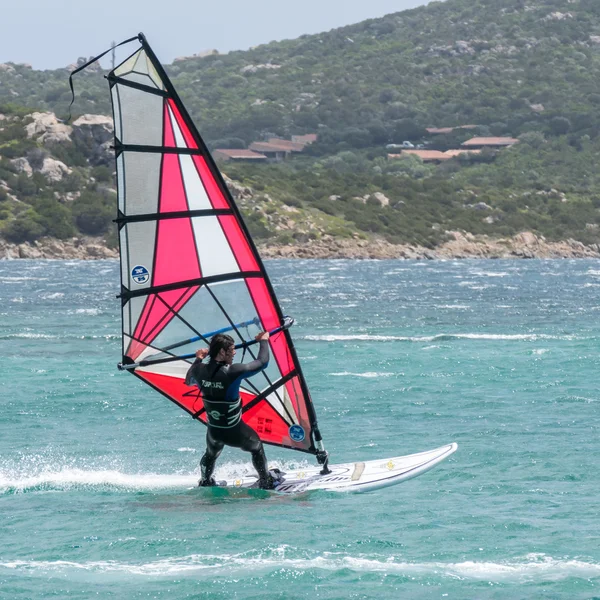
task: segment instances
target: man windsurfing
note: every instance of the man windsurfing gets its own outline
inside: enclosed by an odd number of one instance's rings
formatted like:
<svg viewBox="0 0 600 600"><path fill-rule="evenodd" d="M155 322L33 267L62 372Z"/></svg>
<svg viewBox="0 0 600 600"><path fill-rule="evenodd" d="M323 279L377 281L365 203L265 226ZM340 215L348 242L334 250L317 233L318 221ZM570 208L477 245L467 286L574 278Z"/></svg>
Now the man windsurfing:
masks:
<svg viewBox="0 0 600 600"><path fill-rule="evenodd" d="M274 479L269 472L262 442L256 432L242 420L242 404L239 392L241 382L265 369L269 362L269 332L261 332L255 338L259 343L259 352L257 358L251 362L232 365L236 352L234 338L225 334L217 334L212 338L208 349L204 348L196 351L196 360L188 370L185 381L187 385L196 385L201 391L207 418L207 448L201 460L201 479L198 485L204 487L215 486L216 482L212 476L216 461L225 445L235 447L251 453L253 465L259 474L258 486L263 489L274 489L275 485ZM208 363L201 362L209 355L210 359Z"/></svg>

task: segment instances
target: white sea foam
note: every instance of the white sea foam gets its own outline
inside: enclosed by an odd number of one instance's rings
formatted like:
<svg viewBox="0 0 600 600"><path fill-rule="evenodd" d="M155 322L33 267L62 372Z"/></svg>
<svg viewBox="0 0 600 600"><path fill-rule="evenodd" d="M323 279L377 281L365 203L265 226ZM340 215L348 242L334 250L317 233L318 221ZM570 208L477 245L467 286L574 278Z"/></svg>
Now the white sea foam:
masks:
<svg viewBox="0 0 600 600"><path fill-rule="evenodd" d="M37 281L41 281L46 280L46 278L30 277L24 277L4 276L0 276L0 282L17 282L34 280Z"/></svg>
<svg viewBox="0 0 600 600"><path fill-rule="evenodd" d="M472 271L469 273L471 276L490 277L505 277L509 275L509 273L503 272L496 272L476 271Z"/></svg>
<svg viewBox="0 0 600 600"><path fill-rule="evenodd" d="M203 572L210 578L223 575L241 577L259 572L271 572L283 569L332 571L347 570L359 573L377 573L422 578L429 577L484 581L499 583L530 583L565 580L570 578L600 579L600 564L576 559L557 559L543 555L532 555L505 561L466 561L454 563L434 562L407 562L393 556L348 555L340 552L325 552L311 556L307 552L284 545L277 547L235 554L193 554L144 562L92 561L81 562L61 560L51 561L23 560L1 560L0 569L30 573L39 572L68 577L75 571L109 574L118 573L144 577L181 576L202 576Z"/></svg>
<svg viewBox="0 0 600 600"><path fill-rule="evenodd" d="M389 377L394 375L394 373L380 372L368 372L362 373L342 372L337 373L328 373L332 376L347 377L355 377L370 378Z"/></svg>
<svg viewBox="0 0 600 600"><path fill-rule="evenodd" d="M110 340L120 340L121 336L115 334L95 335L61 335L27 332L18 332L14 333L9 333L5 335L0 335L0 340L15 339L61 339L66 340L70 339L75 340L75 339L82 340L93 340L100 339L109 341Z"/></svg>
<svg viewBox="0 0 600 600"><path fill-rule="evenodd" d="M21 339L19 338L26 339L56 339L60 336L55 335L38 333L28 332L19 332L15 333L0 336L0 339Z"/></svg>
<svg viewBox="0 0 600 600"><path fill-rule="evenodd" d="M164 474L151 472L143 473L127 473L115 468L95 469L78 468L72 467L69 460L38 456L28 456L14 464L0 464L0 494L29 493L43 491L64 491L97 488L123 491L186 490L197 485L199 472ZM217 479L230 479L257 474L250 462L232 462L219 464L214 474ZM273 461L269 463L270 468L278 468L283 471L309 467L309 462L303 459L299 461ZM191 448L179 448L181 452L196 451Z"/></svg>
<svg viewBox="0 0 600 600"><path fill-rule="evenodd" d="M86 487L104 487L131 490L150 490L172 488L185 488L197 484L197 475L164 475L152 473L138 474L129 474L114 470L104 470L90 471L81 469L65 468L57 471L50 470L30 475L23 473L5 473L0 470L0 493L12 492L16 493L42 489L65 490Z"/></svg>
<svg viewBox="0 0 600 600"><path fill-rule="evenodd" d="M100 309L96 308L89 308L85 309L78 309L74 310L75 314L83 314L92 316L96 316L100 314Z"/></svg>
<svg viewBox="0 0 600 600"><path fill-rule="evenodd" d="M177 449L178 452L188 452L195 453L196 451L196 449L195 448L187 447L182 447Z"/></svg>
<svg viewBox="0 0 600 600"><path fill-rule="evenodd" d="M431 336L402 336L380 335L357 334L353 335L311 335L303 336L301 339L312 341L323 341L327 342L344 341L382 341L386 342L391 341L424 342L445 341L456 339L485 340L496 341L531 341L552 339L563 340L572 340L577 338L571 335L556 336L545 334L490 334L468 333L450 333L448 334L438 334Z"/></svg>
<svg viewBox="0 0 600 600"><path fill-rule="evenodd" d="M42 294L41 297L43 299L57 299L62 298L64 297L64 293L60 292L53 292L55 293Z"/></svg>
<svg viewBox="0 0 600 600"><path fill-rule="evenodd" d="M447 304L445 305L435 305L436 310L437 309L453 309L466 310L471 308L471 306L469 305L453 304Z"/></svg>

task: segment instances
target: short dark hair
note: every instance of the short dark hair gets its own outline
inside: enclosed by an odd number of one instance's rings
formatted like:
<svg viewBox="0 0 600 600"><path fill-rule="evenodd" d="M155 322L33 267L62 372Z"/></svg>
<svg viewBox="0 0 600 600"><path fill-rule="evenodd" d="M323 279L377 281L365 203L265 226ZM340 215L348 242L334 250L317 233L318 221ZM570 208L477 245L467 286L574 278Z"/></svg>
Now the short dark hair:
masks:
<svg viewBox="0 0 600 600"><path fill-rule="evenodd" d="M213 359L215 359L219 353L221 349L227 350L230 346L235 344L234 339L230 335L224 334L216 334L211 340L209 348L209 356Z"/></svg>

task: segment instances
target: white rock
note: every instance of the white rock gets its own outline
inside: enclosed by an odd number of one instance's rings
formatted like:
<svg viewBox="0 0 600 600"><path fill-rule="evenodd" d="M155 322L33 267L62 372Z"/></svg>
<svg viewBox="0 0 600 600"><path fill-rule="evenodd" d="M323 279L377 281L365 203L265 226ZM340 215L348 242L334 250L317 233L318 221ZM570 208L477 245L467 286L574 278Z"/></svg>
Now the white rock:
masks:
<svg viewBox="0 0 600 600"><path fill-rule="evenodd" d="M62 162L52 158L46 157L40 170L41 175L42 174L50 181L56 182L61 180L66 175L70 174L73 171L69 167Z"/></svg>
<svg viewBox="0 0 600 600"><path fill-rule="evenodd" d="M87 114L82 116L73 122L73 138L81 142L87 147L94 148L93 154L90 156L89 160L92 165L113 165L114 155L112 149L114 127L112 118L102 115L95 115Z"/></svg>
<svg viewBox="0 0 600 600"><path fill-rule="evenodd" d="M71 142L72 127L64 124L59 121L54 113L48 112L41 113L36 111L29 116L34 120L25 127L28 138L35 138L45 144L51 143Z"/></svg>
<svg viewBox="0 0 600 600"><path fill-rule="evenodd" d="M382 206L389 206L390 202L389 198L386 197L383 193L379 192L375 192L371 197L376 199L381 205Z"/></svg>
<svg viewBox="0 0 600 600"><path fill-rule="evenodd" d="M562 20L574 17L571 13L562 13L557 11L549 14L542 20Z"/></svg>
<svg viewBox="0 0 600 600"><path fill-rule="evenodd" d="M24 156L19 158L13 159L9 162L20 172L23 172L27 174L27 176L31 177L33 173L33 170L28 160Z"/></svg>

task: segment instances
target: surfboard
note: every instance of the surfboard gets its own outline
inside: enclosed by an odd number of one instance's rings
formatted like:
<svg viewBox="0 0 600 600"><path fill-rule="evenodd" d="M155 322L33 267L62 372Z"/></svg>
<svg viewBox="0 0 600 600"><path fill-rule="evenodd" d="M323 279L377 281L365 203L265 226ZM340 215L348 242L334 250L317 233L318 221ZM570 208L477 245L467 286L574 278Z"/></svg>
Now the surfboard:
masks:
<svg viewBox="0 0 600 600"><path fill-rule="evenodd" d="M286 472L279 473L279 484L272 492L279 494L296 494L318 490L341 492L365 492L395 485L415 477L428 471L453 454L457 448L457 444L453 443L435 449L408 455L351 463L329 465L330 474L321 474L321 467L308 467ZM247 476L242 478L218 481L218 487L238 489L257 489L257 476Z"/></svg>

